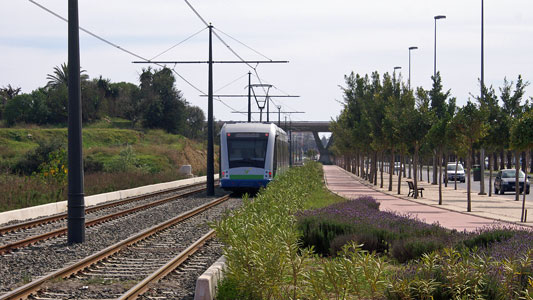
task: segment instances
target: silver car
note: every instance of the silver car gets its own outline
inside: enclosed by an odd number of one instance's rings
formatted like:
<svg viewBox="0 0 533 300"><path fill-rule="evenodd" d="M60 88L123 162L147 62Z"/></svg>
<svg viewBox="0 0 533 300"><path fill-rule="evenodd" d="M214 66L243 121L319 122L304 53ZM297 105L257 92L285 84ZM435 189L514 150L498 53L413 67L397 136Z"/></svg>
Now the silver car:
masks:
<svg viewBox="0 0 533 300"><path fill-rule="evenodd" d="M448 181L455 181L456 175L457 177L457 181L463 182L464 184L465 180L465 171L463 166L460 162L457 166L457 173L456 170L456 163L448 163L447 165L446 172Z"/></svg>

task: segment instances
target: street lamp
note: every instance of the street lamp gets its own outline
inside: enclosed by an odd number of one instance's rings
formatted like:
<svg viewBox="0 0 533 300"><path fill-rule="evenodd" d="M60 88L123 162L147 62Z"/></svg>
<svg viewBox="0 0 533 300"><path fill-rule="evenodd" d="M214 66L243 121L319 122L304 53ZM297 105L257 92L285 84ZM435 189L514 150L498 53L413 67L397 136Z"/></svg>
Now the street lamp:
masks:
<svg viewBox="0 0 533 300"><path fill-rule="evenodd" d="M401 66L395 66L393 69L393 75L395 75L396 70L398 70L402 68Z"/></svg>
<svg viewBox="0 0 533 300"><path fill-rule="evenodd" d="M484 2L485 1L481 0L481 73L480 80L481 92L480 96L483 102L484 98ZM485 190L484 178L485 164L484 165L485 157L485 151L483 147L481 147L480 152L481 159L480 166L481 175L480 180L480 190L479 195L486 195Z"/></svg>
<svg viewBox="0 0 533 300"><path fill-rule="evenodd" d="M443 15L438 15L434 17L435 23L435 33L434 38L435 36L434 43L434 77L436 77L436 37L436 28L437 20L441 19L445 19L447 17Z"/></svg>
<svg viewBox="0 0 533 300"><path fill-rule="evenodd" d="M409 91L411 88L411 50L416 50L419 48L415 46L413 46L408 48L409 52L409 76L408 83Z"/></svg>

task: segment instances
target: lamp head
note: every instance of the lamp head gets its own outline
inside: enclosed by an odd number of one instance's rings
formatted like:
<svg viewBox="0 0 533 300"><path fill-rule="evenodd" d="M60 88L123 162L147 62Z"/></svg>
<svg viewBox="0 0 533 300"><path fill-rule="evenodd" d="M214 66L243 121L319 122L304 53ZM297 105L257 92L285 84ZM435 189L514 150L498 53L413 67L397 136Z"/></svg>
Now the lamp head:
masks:
<svg viewBox="0 0 533 300"><path fill-rule="evenodd" d="M446 16L444 15L438 15L434 17L435 20L442 19L446 19Z"/></svg>
<svg viewBox="0 0 533 300"><path fill-rule="evenodd" d="M419 48L415 46L414 46L410 47L409 46L409 50L415 50Z"/></svg>

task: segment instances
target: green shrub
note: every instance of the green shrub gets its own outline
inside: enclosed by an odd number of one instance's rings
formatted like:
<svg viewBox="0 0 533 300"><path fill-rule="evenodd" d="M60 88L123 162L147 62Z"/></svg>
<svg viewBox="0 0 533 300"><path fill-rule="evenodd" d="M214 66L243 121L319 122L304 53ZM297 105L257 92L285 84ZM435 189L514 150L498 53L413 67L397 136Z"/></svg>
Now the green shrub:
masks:
<svg viewBox="0 0 533 300"><path fill-rule="evenodd" d="M429 254L436 250L444 249L445 245L441 240L436 239L432 237L416 237L410 238L402 239L395 241L392 247L391 251L391 255L397 260L402 263L418 258L425 254Z"/></svg>
<svg viewBox="0 0 533 300"><path fill-rule="evenodd" d="M493 230L482 232L478 234L474 234L473 237L467 239L462 241L459 245L459 247L465 247L471 249L485 247L487 247L496 242L501 242L509 239L514 236L514 232L511 230L507 230L503 229L501 230Z"/></svg>
<svg viewBox="0 0 533 300"><path fill-rule="evenodd" d="M48 140L38 141L38 146L35 150L30 151L21 159L14 165L12 171L15 173L26 175L30 175L34 173L39 172L39 167L44 163L48 162L51 154L56 151L63 148L64 150L64 146L63 142L57 139Z"/></svg>

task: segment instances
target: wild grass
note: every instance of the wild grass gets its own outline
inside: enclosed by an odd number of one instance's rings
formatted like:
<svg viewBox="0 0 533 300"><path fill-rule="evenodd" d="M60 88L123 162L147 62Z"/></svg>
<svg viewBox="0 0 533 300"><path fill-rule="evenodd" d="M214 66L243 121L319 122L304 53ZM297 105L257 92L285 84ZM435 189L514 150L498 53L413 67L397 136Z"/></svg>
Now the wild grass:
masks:
<svg viewBox="0 0 533 300"><path fill-rule="evenodd" d="M60 201L67 200L68 196L67 186L53 181L44 181L40 178L33 176L18 176L3 172L0 176L0 211L5 211ZM87 174L84 176L85 196L103 193L133 188L140 186L183 179L183 177L177 174L177 170L152 174L140 171L136 171L109 173L102 172Z"/></svg>
<svg viewBox="0 0 533 300"><path fill-rule="evenodd" d="M206 157L204 148L198 149L198 143L188 140L181 136L169 134L159 130L140 131L110 128L85 128L83 132L83 148L85 177L85 194L89 195L180 179L176 172L182 164L190 164L195 175L201 176L206 174ZM60 149L66 152L67 140L67 131L63 128L16 128L0 129L0 211L3 211L65 200L67 196L66 187L56 182L49 182L42 179L41 165L46 164L51 152ZM66 157L62 164L67 167ZM218 169L217 155L215 169Z"/></svg>

